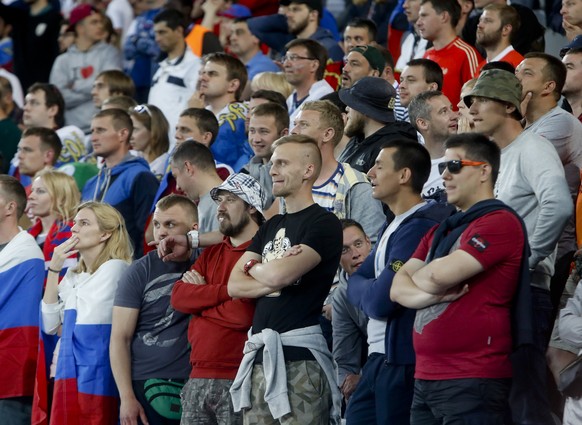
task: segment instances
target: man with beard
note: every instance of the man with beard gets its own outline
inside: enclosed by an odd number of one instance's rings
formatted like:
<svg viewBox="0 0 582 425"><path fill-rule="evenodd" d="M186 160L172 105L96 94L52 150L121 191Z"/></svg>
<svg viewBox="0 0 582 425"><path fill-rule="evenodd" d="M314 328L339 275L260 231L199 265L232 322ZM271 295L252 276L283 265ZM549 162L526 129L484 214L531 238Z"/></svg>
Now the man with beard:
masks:
<svg viewBox="0 0 582 425"><path fill-rule="evenodd" d="M219 186L212 189L209 196L218 204L217 213L220 232L225 236L222 243L207 248L192 266L174 286L171 301L176 310L192 315L188 335L192 349L190 359L192 370L182 393L182 424L189 425L204 423L242 424L242 413L234 413L229 390L243 356L243 345L247 338L247 332L252 323L254 311L254 301L240 298L234 299L227 294L227 283L232 269L251 243L252 238L264 220L262 213L266 199L266 195L259 183L251 176L239 173L232 175Z"/></svg>
<svg viewBox="0 0 582 425"><path fill-rule="evenodd" d="M416 132L409 122L396 122L394 114L394 106L396 94L395 89L384 79L377 77L365 77L357 81L350 89L342 89L339 94L341 101L347 105L348 119L345 129L345 134L352 138L337 161L348 163L352 168L365 173L372 167L382 147L386 142L397 139L402 139L417 142Z"/></svg>
<svg viewBox="0 0 582 425"><path fill-rule="evenodd" d="M493 3L484 8L483 12L479 20L476 33L476 43L485 50L486 56L485 60L479 64L479 70L486 63L496 61L502 61L510 63L515 68L523 60L523 56L512 47L511 43L514 35L520 27L520 18L515 8L505 4L497 4Z"/></svg>
<svg viewBox="0 0 582 425"><path fill-rule="evenodd" d="M320 0L292 0L289 4L285 16L286 16L288 29L291 34L297 38L310 39L318 42L323 45L332 61L336 62L343 60L343 51L333 37L330 31L324 28L319 26L323 10L323 2Z"/></svg>

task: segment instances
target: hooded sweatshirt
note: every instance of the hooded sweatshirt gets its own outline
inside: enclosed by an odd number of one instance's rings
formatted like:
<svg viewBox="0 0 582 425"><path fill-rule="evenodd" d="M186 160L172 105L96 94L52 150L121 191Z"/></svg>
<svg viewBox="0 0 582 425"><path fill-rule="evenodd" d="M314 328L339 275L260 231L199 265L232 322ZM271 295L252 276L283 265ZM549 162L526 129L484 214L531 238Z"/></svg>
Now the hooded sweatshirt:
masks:
<svg viewBox="0 0 582 425"><path fill-rule="evenodd" d="M418 142L416 130L407 122L398 122L389 123L379 130L366 138L362 136L356 136L352 137L337 161L347 163L353 168L366 174L374 164L377 156L385 143L399 139L406 139L414 142Z"/></svg>
<svg viewBox="0 0 582 425"><path fill-rule="evenodd" d="M82 200L87 201L91 200L105 202L116 208L125 219L126 226L134 248L134 258L140 258L143 253L143 239L146 220L159 184L158 180L150 170L148 163L143 159L128 154L122 162L111 168L105 166L100 170L98 175L87 181L82 193Z"/></svg>

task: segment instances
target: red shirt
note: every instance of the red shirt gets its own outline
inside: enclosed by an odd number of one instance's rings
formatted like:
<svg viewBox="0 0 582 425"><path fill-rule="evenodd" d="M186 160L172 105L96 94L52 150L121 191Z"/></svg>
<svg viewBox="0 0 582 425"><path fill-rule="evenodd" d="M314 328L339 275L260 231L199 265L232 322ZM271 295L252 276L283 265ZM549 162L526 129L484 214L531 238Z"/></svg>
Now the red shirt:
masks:
<svg viewBox="0 0 582 425"><path fill-rule="evenodd" d="M186 283L181 280L177 281L172 290L171 303L176 310L191 314L188 332L188 339L191 345L190 363L193 367L189 378L224 379L234 379L243 356L243 346L247 339L247 333L251 326L254 313L254 300L242 299L232 299L228 294L227 285L230 274L234 266L250 244L250 240L236 247L232 246L230 238L225 237L222 243L206 248L191 268L205 277L206 284L200 285Z"/></svg>
<svg viewBox="0 0 582 425"><path fill-rule="evenodd" d="M443 92L451 102L455 109L460 99L461 88L465 82L478 75L478 65L482 59L477 50L457 36L453 41L439 51L432 47L425 52L424 57L434 61L443 69Z"/></svg>
<svg viewBox="0 0 582 425"><path fill-rule="evenodd" d="M503 210L490 213L472 222L462 234L456 248L465 251L478 261L485 270L465 281L469 286L468 293L454 302L439 304L417 311L413 334L413 338L417 361L415 378L427 380L443 380L473 378L507 378L513 376L509 355L512 349L510 314L511 303L518 285L524 237L520 222L512 213ZM436 229L434 227L422 240L412 257L425 261Z"/></svg>
<svg viewBox="0 0 582 425"><path fill-rule="evenodd" d="M509 63L515 68L522 62L524 58L520 53L513 49L501 58L497 59L498 58L494 58L495 61L500 61ZM487 60L483 60L479 65L479 71L477 72L480 72L482 68L487 62Z"/></svg>

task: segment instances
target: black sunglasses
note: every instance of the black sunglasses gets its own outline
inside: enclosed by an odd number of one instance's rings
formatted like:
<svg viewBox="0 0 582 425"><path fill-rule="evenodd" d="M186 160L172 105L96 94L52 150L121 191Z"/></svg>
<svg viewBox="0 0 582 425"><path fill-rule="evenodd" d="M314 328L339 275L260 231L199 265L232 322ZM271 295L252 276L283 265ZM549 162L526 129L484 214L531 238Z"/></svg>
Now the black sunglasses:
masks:
<svg viewBox="0 0 582 425"><path fill-rule="evenodd" d="M438 164L438 168L439 174L443 174L446 168L452 174L459 174L463 166L477 166L482 165L487 163L482 161L458 160L449 160L451 161L442 162Z"/></svg>

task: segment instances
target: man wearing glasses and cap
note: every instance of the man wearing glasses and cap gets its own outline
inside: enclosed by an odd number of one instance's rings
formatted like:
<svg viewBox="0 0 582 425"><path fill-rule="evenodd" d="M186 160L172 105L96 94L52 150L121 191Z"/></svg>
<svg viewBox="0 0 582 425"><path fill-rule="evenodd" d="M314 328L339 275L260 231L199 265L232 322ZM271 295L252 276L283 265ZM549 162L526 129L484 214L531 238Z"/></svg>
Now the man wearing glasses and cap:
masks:
<svg viewBox="0 0 582 425"><path fill-rule="evenodd" d="M495 187L495 194L498 199L505 202L517 212L525 222L531 251L529 265L534 317L534 344L519 352L511 359L516 364L510 401L515 423L552 423L547 395L545 354L550 336L552 308L550 296L550 279L554 272L557 242L573 210L573 202L566 183L563 167L555 147L546 139L530 131L523 131L520 121L522 117L520 105L522 98L522 85L514 74L501 70L489 70L481 73L474 88L464 99L475 121L475 131L483 133L494 141L501 150L500 177Z"/></svg>
<svg viewBox="0 0 582 425"><path fill-rule="evenodd" d="M411 258L399 270L393 280L390 297L401 305L417 310L413 331L414 350L416 355L415 385L410 418L410 424L458 423L475 424L505 424L512 373L512 366L509 356L513 346L528 340L523 328L512 328L512 315L524 320L517 322L522 326L531 324L531 315L512 312L517 293L529 295L526 229L519 216L502 202L494 199L494 191L500 164L500 148L482 134L454 135L447 140L444 162L440 164L449 202L461 210L433 228L422 240ZM515 301L516 311L520 304Z"/></svg>
<svg viewBox="0 0 582 425"><path fill-rule="evenodd" d="M251 243L251 239L264 221L263 210L266 200L266 194L258 182L249 175L240 173L230 175L224 182L210 191L210 196L218 204L217 215L220 231L224 236L223 242L206 248L194 264L173 287L171 302L175 310L192 315L188 333L188 338L192 347L190 358L192 370L182 393L182 424L218 423L223 424L242 424L242 414L233 410L229 390L243 356L243 347L254 315L254 301L240 298L234 299L227 294L227 284L232 269Z"/></svg>

